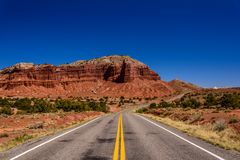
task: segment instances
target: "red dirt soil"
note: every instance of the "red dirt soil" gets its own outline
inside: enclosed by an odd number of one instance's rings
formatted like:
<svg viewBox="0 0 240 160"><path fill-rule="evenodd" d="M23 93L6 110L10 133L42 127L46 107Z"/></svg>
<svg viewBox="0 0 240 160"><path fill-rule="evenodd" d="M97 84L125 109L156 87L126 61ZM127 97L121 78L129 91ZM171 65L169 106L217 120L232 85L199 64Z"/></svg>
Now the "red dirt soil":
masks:
<svg viewBox="0 0 240 160"><path fill-rule="evenodd" d="M234 128L240 135L240 110L233 110L229 111L225 110L226 111L221 110L219 111L215 109L198 109L200 110L193 109L173 108L174 109L165 110L167 109L162 109L150 110L150 113L155 115L166 116L174 120L187 121L192 121L192 122L190 123L194 124L201 125L210 123L211 124L215 123L217 121L222 120L230 127ZM238 119L238 122L231 124L229 123L231 118L233 118L234 117ZM193 121L192 120L196 114L202 115L194 121L193 119Z"/></svg>
<svg viewBox="0 0 240 160"><path fill-rule="evenodd" d="M21 115L14 115L6 117L0 116L0 135L2 134L6 134L9 136L0 138L0 144L6 143L7 142L21 135L26 134L33 134L46 133L49 131L64 128L73 124L90 119L103 114L104 113L98 112L84 112L80 113L51 113L43 114ZM43 126L39 128L31 129L31 126L38 125L39 123Z"/></svg>

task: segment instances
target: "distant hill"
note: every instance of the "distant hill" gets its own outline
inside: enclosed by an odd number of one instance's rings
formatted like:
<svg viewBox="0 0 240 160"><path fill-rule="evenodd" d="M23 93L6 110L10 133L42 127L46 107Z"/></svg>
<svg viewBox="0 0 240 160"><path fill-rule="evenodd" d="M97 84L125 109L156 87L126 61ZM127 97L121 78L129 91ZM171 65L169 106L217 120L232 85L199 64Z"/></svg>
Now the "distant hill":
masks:
<svg viewBox="0 0 240 160"><path fill-rule="evenodd" d="M200 87L191 83L186 82L179 80L173 80L167 83L174 89L179 92L195 91L199 91L203 89L203 88Z"/></svg>

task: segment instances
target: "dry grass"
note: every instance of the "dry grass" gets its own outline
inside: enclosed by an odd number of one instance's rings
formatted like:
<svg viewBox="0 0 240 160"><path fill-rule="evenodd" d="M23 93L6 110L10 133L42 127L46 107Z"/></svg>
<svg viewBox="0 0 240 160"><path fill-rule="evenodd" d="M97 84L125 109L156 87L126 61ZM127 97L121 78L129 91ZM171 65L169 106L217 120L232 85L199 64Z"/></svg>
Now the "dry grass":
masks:
<svg viewBox="0 0 240 160"><path fill-rule="evenodd" d="M31 139L35 138L34 137L33 135L26 134L22 134L24 135L21 135L13 139L7 143L0 144L0 152L2 152L13 147L28 141Z"/></svg>
<svg viewBox="0 0 240 160"><path fill-rule="evenodd" d="M29 141L36 140L43 137L56 134L57 133L62 132L66 130L74 128L82 124L86 123L91 120L92 120L97 117L95 116L91 117L90 117L85 120L72 123L65 126L61 126L60 128L50 128L41 132L33 134L24 134L17 137L11 140L6 143L1 143L0 146L0 152L3 152Z"/></svg>
<svg viewBox="0 0 240 160"><path fill-rule="evenodd" d="M205 125L194 125L185 123L181 121L175 121L169 118L164 118L157 116L146 114L143 115L168 125L178 129L188 134L189 135L202 139L210 143L221 147L225 149L231 150L235 150L240 151L240 135L239 135L233 130L229 128L226 129L220 132L216 131L213 131L213 127L211 124Z"/></svg>

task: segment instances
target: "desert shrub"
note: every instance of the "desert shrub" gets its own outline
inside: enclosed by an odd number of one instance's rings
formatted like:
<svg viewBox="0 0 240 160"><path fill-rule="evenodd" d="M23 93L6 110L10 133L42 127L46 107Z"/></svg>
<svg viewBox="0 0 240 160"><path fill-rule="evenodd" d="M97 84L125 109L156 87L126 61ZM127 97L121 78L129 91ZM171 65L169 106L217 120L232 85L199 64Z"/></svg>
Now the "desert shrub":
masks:
<svg viewBox="0 0 240 160"><path fill-rule="evenodd" d="M235 93L227 94L226 92L225 94L221 93L209 93L207 94L202 94L200 95L200 100L202 96L204 99L204 107L207 108L212 107L210 108L226 109L235 109L240 108L240 95ZM198 108L202 105L198 99L199 97L193 97L197 95L185 94L180 100L176 100L175 102L176 106L184 108L189 107L194 109Z"/></svg>
<svg viewBox="0 0 240 160"><path fill-rule="evenodd" d="M209 94L205 97L205 101L204 105L209 107L212 106L219 104L218 103L217 99L216 98L211 92L210 94Z"/></svg>
<svg viewBox="0 0 240 160"><path fill-rule="evenodd" d="M180 102L184 102L186 95L182 96L184 97L181 97Z"/></svg>
<svg viewBox="0 0 240 160"><path fill-rule="evenodd" d="M124 100L124 103L134 103L134 102L131 98L128 100Z"/></svg>
<svg viewBox="0 0 240 160"><path fill-rule="evenodd" d="M105 102L102 102L99 104L100 108L99 106L99 111L104 112L105 112L105 113L109 111L109 108Z"/></svg>
<svg viewBox="0 0 240 160"><path fill-rule="evenodd" d="M18 109L18 113L20 114L29 113L46 113L55 112L59 110L62 110L66 112L75 111L75 112L90 111L96 111L107 112L109 111L109 107L107 106L106 101L105 99L101 99L104 101L96 102L94 100L88 99L88 101L74 100L68 100L58 99L54 101L50 101L45 99L38 99L34 98L30 99L28 98L24 98L22 99L15 99L14 106L14 107ZM0 106L0 114L12 114L11 109L9 105L5 105L7 106ZM6 101L2 99L2 104L8 104L7 101Z"/></svg>
<svg viewBox="0 0 240 160"><path fill-rule="evenodd" d="M5 138L10 136L6 133L1 133L0 136L0 138Z"/></svg>
<svg viewBox="0 0 240 160"><path fill-rule="evenodd" d="M43 123L37 123L35 124L29 125L28 128L31 129L43 129L44 126Z"/></svg>
<svg viewBox="0 0 240 160"><path fill-rule="evenodd" d="M23 135L22 135L18 137L15 138L14 141L20 143L22 143L28 140L33 138L33 136L31 135L25 134Z"/></svg>
<svg viewBox="0 0 240 160"><path fill-rule="evenodd" d="M88 103L83 102L79 101L81 102L77 102L76 107L77 107L76 110L77 112L88 111L92 110L88 104Z"/></svg>
<svg viewBox="0 0 240 160"><path fill-rule="evenodd" d="M234 116L232 116L231 118L230 116L229 124L232 124L240 122L239 121L238 117Z"/></svg>
<svg viewBox="0 0 240 160"><path fill-rule="evenodd" d="M122 96L121 95L120 100L124 100L125 98L126 97Z"/></svg>
<svg viewBox="0 0 240 160"><path fill-rule="evenodd" d="M231 108L235 109L236 108L240 108L240 96L236 94L225 94L221 97L220 102L221 106L225 108Z"/></svg>
<svg viewBox="0 0 240 160"><path fill-rule="evenodd" d="M110 97L106 96L104 98L107 102L109 98Z"/></svg>
<svg viewBox="0 0 240 160"><path fill-rule="evenodd" d="M55 103L57 109L62 110L66 112L67 112L71 111L70 104L70 102L66 100L58 99Z"/></svg>
<svg viewBox="0 0 240 160"><path fill-rule="evenodd" d="M146 102L147 101L151 99L150 98L146 97L148 98L144 98Z"/></svg>
<svg viewBox="0 0 240 160"><path fill-rule="evenodd" d="M6 107L4 106L10 107L12 104L9 99L3 98L5 99L1 98L0 99L0 106L2 107Z"/></svg>
<svg viewBox="0 0 240 160"><path fill-rule="evenodd" d="M165 101L161 101L159 104L159 107L164 108L174 107L174 104L173 103L169 103Z"/></svg>
<svg viewBox="0 0 240 160"><path fill-rule="evenodd" d="M110 101L109 104L110 105L114 105L117 104L113 101Z"/></svg>
<svg viewBox="0 0 240 160"><path fill-rule="evenodd" d="M10 115L14 114L13 113L12 109L8 106L5 106L0 109L0 114Z"/></svg>
<svg viewBox="0 0 240 160"><path fill-rule="evenodd" d="M23 98L25 99L20 99L16 100L16 102L14 104L15 107L19 110L23 111L27 113L43 113L56 112L57 110L56 106L52 103L46 100L42 99L38 99L32 98L34 99Z"/></svg>
<svg viewBox="0 0 240 160"><path fill-rule="evenodd" d="M107 106L106 102L101 102L89 101L85 102L79 101L61 100L57 100L55 104L57 109L61 109L66 112L75 111L75 112L90 111L94 111L107 112L109 111L109 107Z"/></svg>
<svg viewBox="0 0 240 160"><path fill-rule="evenodd" d="M120 97L119 106L125 105L124 104L125 97L122 96Z"/></svg>
<svg viewBox="0 0 240 160"><path fill-rule="evenodd" d="M223 120L220 120L216 121L213 125L213 131L215 131L219 132L225 130L226 126L225 121Z"/></svg>
<svg viewBox="0 0 240 160"><path fill-rule="evenodd" d="M105 100L102 98L100 98L99 101L102 102Z"/></svg>
<svg viewBox="0 0 240 160"><path fill-rule="evenodd" d="M19 99L15 101L14 106L15 107L20 110L22 110L26 111L31 110L32 104L32 100L27 98L22 98L24 99Z"/></svg>
<svg viewBox="0 0 240 160"><path fill-rule="evenodd" d="M99 107L98 103L97 103L93 101L92 101L87 104L91 110L96 111L100 110Z"/></svg>
<svg viewBox="0 0 240 160"><path fill-rule="evenodd" d="M74 111L81 112L81 111L85 110L84 105L81 105L81 104L74 101L66 100L57 100L55 104L57 109L62 110L66 112Z"/></svg>
<svg viewBox="0 0 240 160"><path fill-rule="evenodd" d="M179 101L175 101L175 105L176 107L180 107L181 106L181 102Z"/></svg>
<svg viewBox="0 0 240 160"><path fill-rule="evenodd" d="M196 113L194 114L190 117L189 122L191 124L201 120L202 118L202 114L200 113Z"/></svg>
<svg viewBox="0 0 240 160"><path fill-rule="evenodd" d="M17 110L17 114L16 112L17 115L22 115L28 113L25 111L21 110Z"/></svg>
<svg viewBox="0 0 240 160"><path fill-rule="evenodd" d="M149 107L150 109L157 108L157 104L155 103L151 103Z"/></svg>
<svg viewBox="0 0 240 160"><path fill-rule="evenodd" d="M31 110L28 110L28 112L33 113L44 113L55 112L56 110L56 106L45 100L41 99L36 99L32 102L34 102L33 106L29 109Z"/></svg>
<svg viewBox="0 0 240 160"><path fill-rule="evenodd" d="M181 107L185 108L189 107L195 109L200 107L201 105L202 104L195 99L191 98L189 99L182 102L181 101L181 105L180 103Z"/></svg>
<svg viewBox="0 0 240 160"><path fill-rule="evenodd" d="M141 108L135 111L138 113L144 113L148 111L148 109L144 107L145 108Z"/></svg>
<svg viewBox="0 0 240 160"><path fill-rule="evenodd" d="M106 106L106 102L99 102L101 103L95 102L89 102L87 105L89 106L90 110L94 111L107 112L108 112L109 109L107 105Z"/></svg>
<svg viewBox="0 0 240 160"><path fill-rule="evenodd" d="M155 97L146 97L145 100L146 101L156 100L157 99L156 95Z"/></svg>

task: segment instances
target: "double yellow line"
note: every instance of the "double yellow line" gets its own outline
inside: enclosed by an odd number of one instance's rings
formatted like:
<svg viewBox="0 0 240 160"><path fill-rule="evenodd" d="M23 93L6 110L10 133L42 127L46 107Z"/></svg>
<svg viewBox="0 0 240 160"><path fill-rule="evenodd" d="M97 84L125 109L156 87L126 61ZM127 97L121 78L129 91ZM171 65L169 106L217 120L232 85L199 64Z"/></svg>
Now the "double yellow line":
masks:
<svg viewBox="0 0 240 160"><path fill-rule="evenodd" d="M116 138L115 147L114 151L113 160L118 160L119 158L119 148L120 150L120 160L125 160L126 157L125 152L125 147L124 136L123 125L122 118L122 114L120 114L118 121L118 128ZM120 143L120 149L119 146L119 141Z"/></svg>

